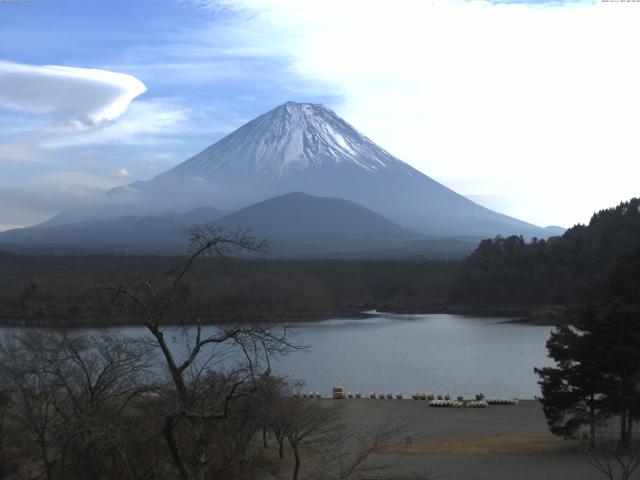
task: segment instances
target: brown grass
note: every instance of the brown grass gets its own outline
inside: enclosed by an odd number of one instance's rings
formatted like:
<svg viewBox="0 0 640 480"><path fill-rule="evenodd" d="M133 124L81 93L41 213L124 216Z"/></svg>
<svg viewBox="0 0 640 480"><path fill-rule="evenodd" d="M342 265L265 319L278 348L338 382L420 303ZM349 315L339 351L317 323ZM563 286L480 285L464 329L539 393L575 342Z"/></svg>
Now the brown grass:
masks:
<svg viewBox="0 0 640 480"><path fill-rule="evenodd" d="M579 447L579 442L563 440L549 433L537 433L507 434L439 437L424 439L414 439L413 444L408 447L401 446L389 449L387 453L400 454L445 455L521 455L559 453L574 450Z"/></svg>

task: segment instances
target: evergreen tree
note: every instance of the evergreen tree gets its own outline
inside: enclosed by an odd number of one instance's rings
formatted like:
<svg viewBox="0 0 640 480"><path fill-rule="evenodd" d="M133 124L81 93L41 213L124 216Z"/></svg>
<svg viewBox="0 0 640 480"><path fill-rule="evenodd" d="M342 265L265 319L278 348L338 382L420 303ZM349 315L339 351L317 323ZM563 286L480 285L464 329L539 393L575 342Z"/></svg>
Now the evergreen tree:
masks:
<svg viewBox="0 0 640 480"><path fill-rule="evenodd" d="M578 430L585 425L589 425L589 435L591 444L595 442L596 425L598 418L606 415L602 408L602 391L604 387L604 379L600 371L599 360L596 353L598 346L594 337L587 332L581 331L582 326L570 327L562 324L553 332L547 343L548 355L557 363L556 367L547 367L535 370L540 377L540 383L542 394L541 402L551 432L572 439ZM588 322L596 313L590 309L585 314L582 320Z"/></svg>
<svg viewBox="0 0 640 480"><path fill-rule="evenodd" d="M556 363L555 367L536 369L536 373L540 376L543 408L552 432L556 434L571 437L584 425L590 425L590 437L593 445L597 419L606 417L620 416L620 440L623 446L630 445L634 422L640 418L640 304L637 300L640 287L640 254L631 257L624 258L617 266L608 283L607 303L599 308L589 307L573 326L558 326L547 342L548 354Z"/></svg>
<svg viewBox="0 0 640 480"><path fill-rule="evenodd" d="M598 341L602 347L598 353L599 361L604 380L603 405L608 413L620 416L620 440L623 445L630 445L633 425L640 415L640 315L637 309L617 303L602 309L592 328L592 335L597 337Z"/></svg>
<svg viewBox="0 0 640 480"><path fill-rule="evenodd" d="M540 240L527 243L522 237L515 236L483 240L478 247L464 262L451 297L455 303L477 306L505 306L564 305L574 307L590 302L597 303L606 301L607 279L623 256L631 254L640 248L640 198L634 198L613 208L595 213L588 225L577 225L566 231L562 237L552 237L545 241ZM620 286L628 285L629 276L640 276L638 265L640 258L636 256L635 263L619 266L618 275ZM623 291L625 298L634 297L636 302L640 302L640 289Z"/></svg>
<svg viewBox="0 0 640 480"><path fill-rule="evenodd" d="M614 269L608 281L608 293L607 298L609 304L619 302L629 307L640 308L640 248L633 254L622 257Z"/></svg>

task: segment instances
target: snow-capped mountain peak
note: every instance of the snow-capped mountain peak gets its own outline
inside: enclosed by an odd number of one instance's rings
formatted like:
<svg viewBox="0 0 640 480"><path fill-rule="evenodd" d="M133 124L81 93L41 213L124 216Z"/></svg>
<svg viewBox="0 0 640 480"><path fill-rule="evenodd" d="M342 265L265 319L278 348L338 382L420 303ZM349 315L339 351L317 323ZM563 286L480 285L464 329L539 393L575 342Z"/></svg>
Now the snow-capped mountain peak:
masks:
<svg viewBox="0 0 640 480"><path fill-rule="evenodd" d="M288 102L249 122L176 168L173 172L206 178L222 171L229 171L258 173L273 177L279 177L314 166L329 164L351 163L369 171L375 171L399 161L359 132L329 109L320 104Z"/></svg>
<svg viewBox="0 0 640 480"><path fill-rule="evenodd" d="M314 196L349 200L386 217L404 228L432 235L467 235L490 236L501 234L532 232L537 236L543 236L539 228L487 209L458 194L380 148L329 109L319 104L287 102L247 123L206 149L177 166L145 182L137 182L110 192L114 207L129 203L128 211L183 211L207 204L226 211L234 211L265 200L293 192L300 192Z"/></svg>

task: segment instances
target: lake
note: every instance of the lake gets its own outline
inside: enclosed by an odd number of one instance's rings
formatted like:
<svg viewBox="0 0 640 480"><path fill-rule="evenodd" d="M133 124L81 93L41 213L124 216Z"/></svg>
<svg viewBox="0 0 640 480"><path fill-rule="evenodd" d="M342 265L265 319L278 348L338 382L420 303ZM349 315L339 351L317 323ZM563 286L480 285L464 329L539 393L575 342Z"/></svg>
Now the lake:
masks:
<svg viewBox="0 0 640 480"><path fill-rule="evenodd" d="M489 396L510 396L528 400L540 394L533 368L552 364L547 357L545 344L552 327L512 323L503 318L440 314L401 315L393 314L371 314L364 318L345 318L288 324L293 342L309 346L308 352L296 352L273 363L272 367L275 374L305 381L304 391L319 391L324 395L329 395L333 386L342 386L346 391L359 392L367 396L370 392L401 393L408 397L414 392L440 392L455 395L471 395L482 392ZM144 335L147 331L141 327L123 327L116 330L132 336Z"/></svg>
<svg viewBox="0 0 640 480"><path fill-rule="evenodd" d="M275 372L306 380L305 391L316 390L329 393L333 385L344 387L345 391L368 393L377 392L410 394L417 391L470 395L481 392L489 396L512 396L528 400L540 394L533 368L550 365L545 344L552 328L548 326L537 326L518 323L506 323L504 319L444 314L410 315L376 314L364 319L339 319L292 324L298 342L310 345L311 353L291 355L274 366Z"/></svg>

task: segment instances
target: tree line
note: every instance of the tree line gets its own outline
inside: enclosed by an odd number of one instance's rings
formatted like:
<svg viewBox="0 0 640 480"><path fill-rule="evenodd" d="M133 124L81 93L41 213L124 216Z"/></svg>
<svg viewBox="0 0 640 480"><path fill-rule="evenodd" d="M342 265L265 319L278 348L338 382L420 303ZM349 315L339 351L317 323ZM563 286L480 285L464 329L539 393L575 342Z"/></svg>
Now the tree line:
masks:
<svg viewBox="0 0 640 480"><path fill-rule="evenodd" d="M180 285L184 292L188 292L201 311L216 312L216 321L234 320L261 321L310 318L359 311L382 306L392 309L413 309L445 302L460 266L460 262L421 260L303 260L235 259L232 263L216 258L205 258L193 267L193 274ZM89 256L21 255L0 253L0 319L51 325L75 325L136 323L136 317L131 315L129 304L118 301L114 305L101 287L120 282L130 282L141 277L150 278L167 289L167 275L181 259L177 257L147 256Z"/></svg>
<svg viewBox="0 0 640 480"><path fill-rule="evenodd" d="M640 247L640 199L634 198L613 208L600 211L593 215L588 225L577 225L566 231L563 236L526 242L521 236L500 237L483 240L475 251L465 260L451 296L452 303L480 306L499 305L503 306L558 305L578 306L590 302L605 301L607 279L621 258L632 253Z"/></svg>

